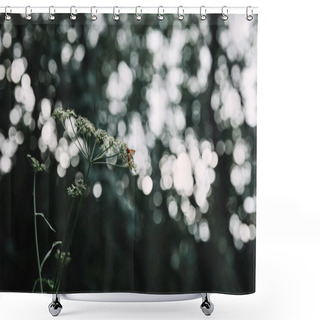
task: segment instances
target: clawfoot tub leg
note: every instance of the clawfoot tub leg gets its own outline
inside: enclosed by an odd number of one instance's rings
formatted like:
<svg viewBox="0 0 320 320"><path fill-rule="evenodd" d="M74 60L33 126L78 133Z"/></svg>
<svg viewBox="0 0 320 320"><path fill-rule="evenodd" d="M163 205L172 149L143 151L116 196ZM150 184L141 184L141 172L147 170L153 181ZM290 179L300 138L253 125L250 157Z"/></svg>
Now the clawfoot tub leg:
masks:
<svg viewBox="0 0 320 320"><path fill-rule="evenodd" d="M201 293L202 301L202 303L200 307L202 311L206 316L210 316L212 313L214 309L214 305L213 304L210 300L210 297L208 293Z"/></svg>
<svg viewBox="0 0 320 320"><path fill-rule="evenodd" d="M52 301L49 305L48 307L49 311L52 316L58 316L63 308L59 300L60 296L60 295L53 294L52 297Z"/></svg>

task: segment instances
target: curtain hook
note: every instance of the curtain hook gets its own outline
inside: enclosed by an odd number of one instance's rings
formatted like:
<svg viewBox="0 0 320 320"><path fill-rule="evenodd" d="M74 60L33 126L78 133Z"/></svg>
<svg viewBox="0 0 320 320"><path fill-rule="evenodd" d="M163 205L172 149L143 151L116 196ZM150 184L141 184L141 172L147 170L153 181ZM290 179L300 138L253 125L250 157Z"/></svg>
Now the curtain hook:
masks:
<svg viewBox="0 0 320 320"><path fill-rule="evenodd" d="M159 21L162 21L164 18L164 10L163 6L158 6L158 12L157 17ZM160 13L160 7L162 9L162 13Z"/></svg>
<svg viewBox="0 0 320 320"><path fill-rule="evenodd" d="M50 6L49 9L49 18L51 21L55 20L55 16L54 15L55 11L54 6Z"/></svg>
<svg viewBox="0 0 320 320"><path fill-rule="evenodd" d="M95 13L97 13L97 10L95 6L92 6L91 9L91 19L92 21L96 21L97 19L97 17L94 13L93 15L93 11L95 8Z"/></svg>
<svg viewBox="0 0 320 320"><path fill-rule="evenodd" d="M26 20L31 20L32 18L30 14L32 13L32 10L30 6L26 6L25 11L25 16Z"/></svg>
<svg viewBox="0 0 320 320"><path fill-rule="evenodd" d="M119 6L114 6L116 7L113 7L113 18L115 21L119 21L120 19L120 15L119 17L120 11L118 7ZM117 9L117 14L116 12Z"/></svg>
<svg viewBox="0 0 320 320"><path fill-rule="evenodd" d="M141 21L142 17L142 10L141 6L136 6L135 11L135 18L137 21ZM140 10L140 14L138 14L138 9Z"/></svg>
<svg viewBox="0 0 320 320"><path fill-rule="evenodd" d="M181 22L184 18L184 10L183 6L179 6L177 11L178 17L178 18Z"/></svg>
<svg viewBox="0 0 320 320"><path fill-rule="evenodd" d="M200 18L202 21L206 20L206 18L207 10L205 6L201 6L200 9Z"/></svg>
<svg viewBox="0 0 320 320"><path fill-rule="evenodd" d="M71 6L70 9L70 20L74 20L72 21L76 20L77 10L75 6ZM73 11L74 9L74 13Z"/></svg>
<svg viewBox="0 0 320 320"><path fill-rule="evenodd" d="M246 9L246 17L247 21L252 21L253 19L253 10L251 6L248 6ZM249 10L251 10L251 13L249 13Z"/></svg>
<svg viewBox="0 0 320 320"><path fill-rule="evenodd" d="M9 10L10 6L6 6L5 9L5 20L7 20L7 21L11 20L11 16L9 15L8 11L11 13L12 12L10 8Z"/></svg>
<svg viewBox="0 0 320 320"><path fill-rule="evenodd" d="M228 20L228 10L227 6L223 6L221 10L221 19L224 21Z"/></svg>

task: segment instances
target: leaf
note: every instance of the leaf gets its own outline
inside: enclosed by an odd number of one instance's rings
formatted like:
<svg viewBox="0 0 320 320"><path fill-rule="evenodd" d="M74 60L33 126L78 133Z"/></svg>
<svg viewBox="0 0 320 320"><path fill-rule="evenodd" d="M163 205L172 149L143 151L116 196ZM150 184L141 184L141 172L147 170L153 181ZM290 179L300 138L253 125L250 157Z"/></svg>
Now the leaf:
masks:
<svg viewBox="0 0 320 320"><path fill-rule="evenodd" d="M55 246L60 245L58 244L62 244L62 241L57 241L53 243L51 248L47 253L42 261L40 268L40 272L42 272L42 271L44 264L49 257L51 253Z"/></svg>
<svg viewBox="0 0 320 320"><path fill-rule="evenodd" d="M35 213L36 216L41 216L47 224L52 231L55 232L56 232L52 226L51 226L49 222L45 217L43 213Z"/></svg>

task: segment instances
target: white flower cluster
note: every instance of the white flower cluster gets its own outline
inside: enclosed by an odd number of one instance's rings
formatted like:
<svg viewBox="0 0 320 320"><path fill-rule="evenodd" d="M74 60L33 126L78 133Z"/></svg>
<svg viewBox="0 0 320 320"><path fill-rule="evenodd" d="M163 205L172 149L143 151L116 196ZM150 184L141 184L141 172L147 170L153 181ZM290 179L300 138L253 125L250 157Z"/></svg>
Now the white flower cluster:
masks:
<svg viewBox="0 0 320 320"><path fill-rule="evenodd" d="M81 179L80 178L77 182L77 185L72 184L71 187L67 188L68 195L69 195L74 198L81 196L86 189L86 185L85 185L83 180Z"/></svg>
<svg viewBox="0 0 320 320"><path fill-rule="evenodd" d="M27 156L33 169L35 173L40 172L45 170L45 166L44 164L40 164L38 160L33 157L29 154Z"/></svg>
<svg viewBox="0 0 320 320"><path fill-rule="evenodd" d="M108 135L106 131L102 129L96 129L94 125L86 118L78 115L72 110L60 108L55 109L52 115L55 119L60 121L63 126L65 127L66 120L73 120L75 128L72 127L73 132L71 136L69 133L70 140L71 138L83 156L91 165L98 164L108 164L116 166L129 167L132 173L136 173L136 167L133 160L133 150L130 150L125 142ZM70 131L66 130L67 134Z"/></svg>

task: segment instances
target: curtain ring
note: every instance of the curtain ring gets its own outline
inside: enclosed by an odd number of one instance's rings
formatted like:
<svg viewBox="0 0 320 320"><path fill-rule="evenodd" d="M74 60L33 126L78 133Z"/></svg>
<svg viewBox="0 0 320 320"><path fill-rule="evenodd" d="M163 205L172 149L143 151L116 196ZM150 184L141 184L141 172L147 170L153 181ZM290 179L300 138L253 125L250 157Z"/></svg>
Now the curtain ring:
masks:
<svg viewBox="0 0 320 320"><path fill-rule="evenodd" d="M94 13L93 15L93 11L95 8L95 13L97 13L97 10L95 6L92 6L91 9L91 19L92 21L96 21L97 19L97 17Z"/></svg>
<svg viewBox="0 0 320 320"><path fill-rule="evenodd" d="M9 15L8 11L11 13L12 12L10 8L9 10L10 6L6 6L5 9L5 20L7 20L7 21L11 20L11 16Z"/></svg>
<svg viewBox="0 0 320 320"><path fill-rule="evenodd" d="M135 11L135 18L137 21L141 21L142 17L142 10L141 6L136 6ZM140 10L140 14L138 14L138 9Z"/></svg>
<svg viewBox="0 0 320 320"><path fill-rule="evenodd" d="M71 6L70 9L70 20L74 20L72 21L76 20L77 10L75 6ZM74 9L74 13L73 11Z"/></svg>
<svg viewBox="0 0 320 320"><path fill-rule="evenodd" d="M228 10L227 6L223 6L221 10L221 19L224 21L228 20Z"/></svg>
<svg viewBox="0 0 320 320"><path fill-rule="evenodd" d="M30 6L27 6L25 9L25 16L26 20L31 20L32 18L30 14L31 12L32 14L32 10Z"/></svg>
<svg viewBox="0 0 320 320"><path fill-rule="evenodd" d="M164 19L164 10L163 6L158 6L158 9L157 18L160 22L161 21ZM160 13L160 7L162 9L162 13Z"/></svg>
<svg viewBox="0 0 320 320"><path fill-rule="evenodd" d="M246 9L246 17L247 21L252 21L253 19L253 10L251 6L248 6ZM251 10L251 13L249 13L249 10Z"/></svg>
<svg viewBox="0 0 320 320"><path fill-rule="evenodd" d="M55 16L54 15L55 11L54 6L50 6L49 9L49 18L51 21L55 20Z"/></svg>
<svg viewBox="0 0 320 320"><path fill-rule="evenodd" d="M120 15L119 17L120 11L118 7L119 6L114 6L116 7L113 7L113 18L115 21L119 21L120 19ZM116 14L116 10L117 8L117 12Z"/></svg>
<svg viewBox="0 0 320 320"><path fill-rule="evenodd" d="M202 21L206 20L206 18L207 10L205 6L201 6L200 9L200 18Z"/></svg>
<svg viewBox="0 0 320 320"><path fill-rule="evenodd" d="M182 21L184 18L184 10L183 6L179 6L177 12L178 16L178 20Z"/></svg>

